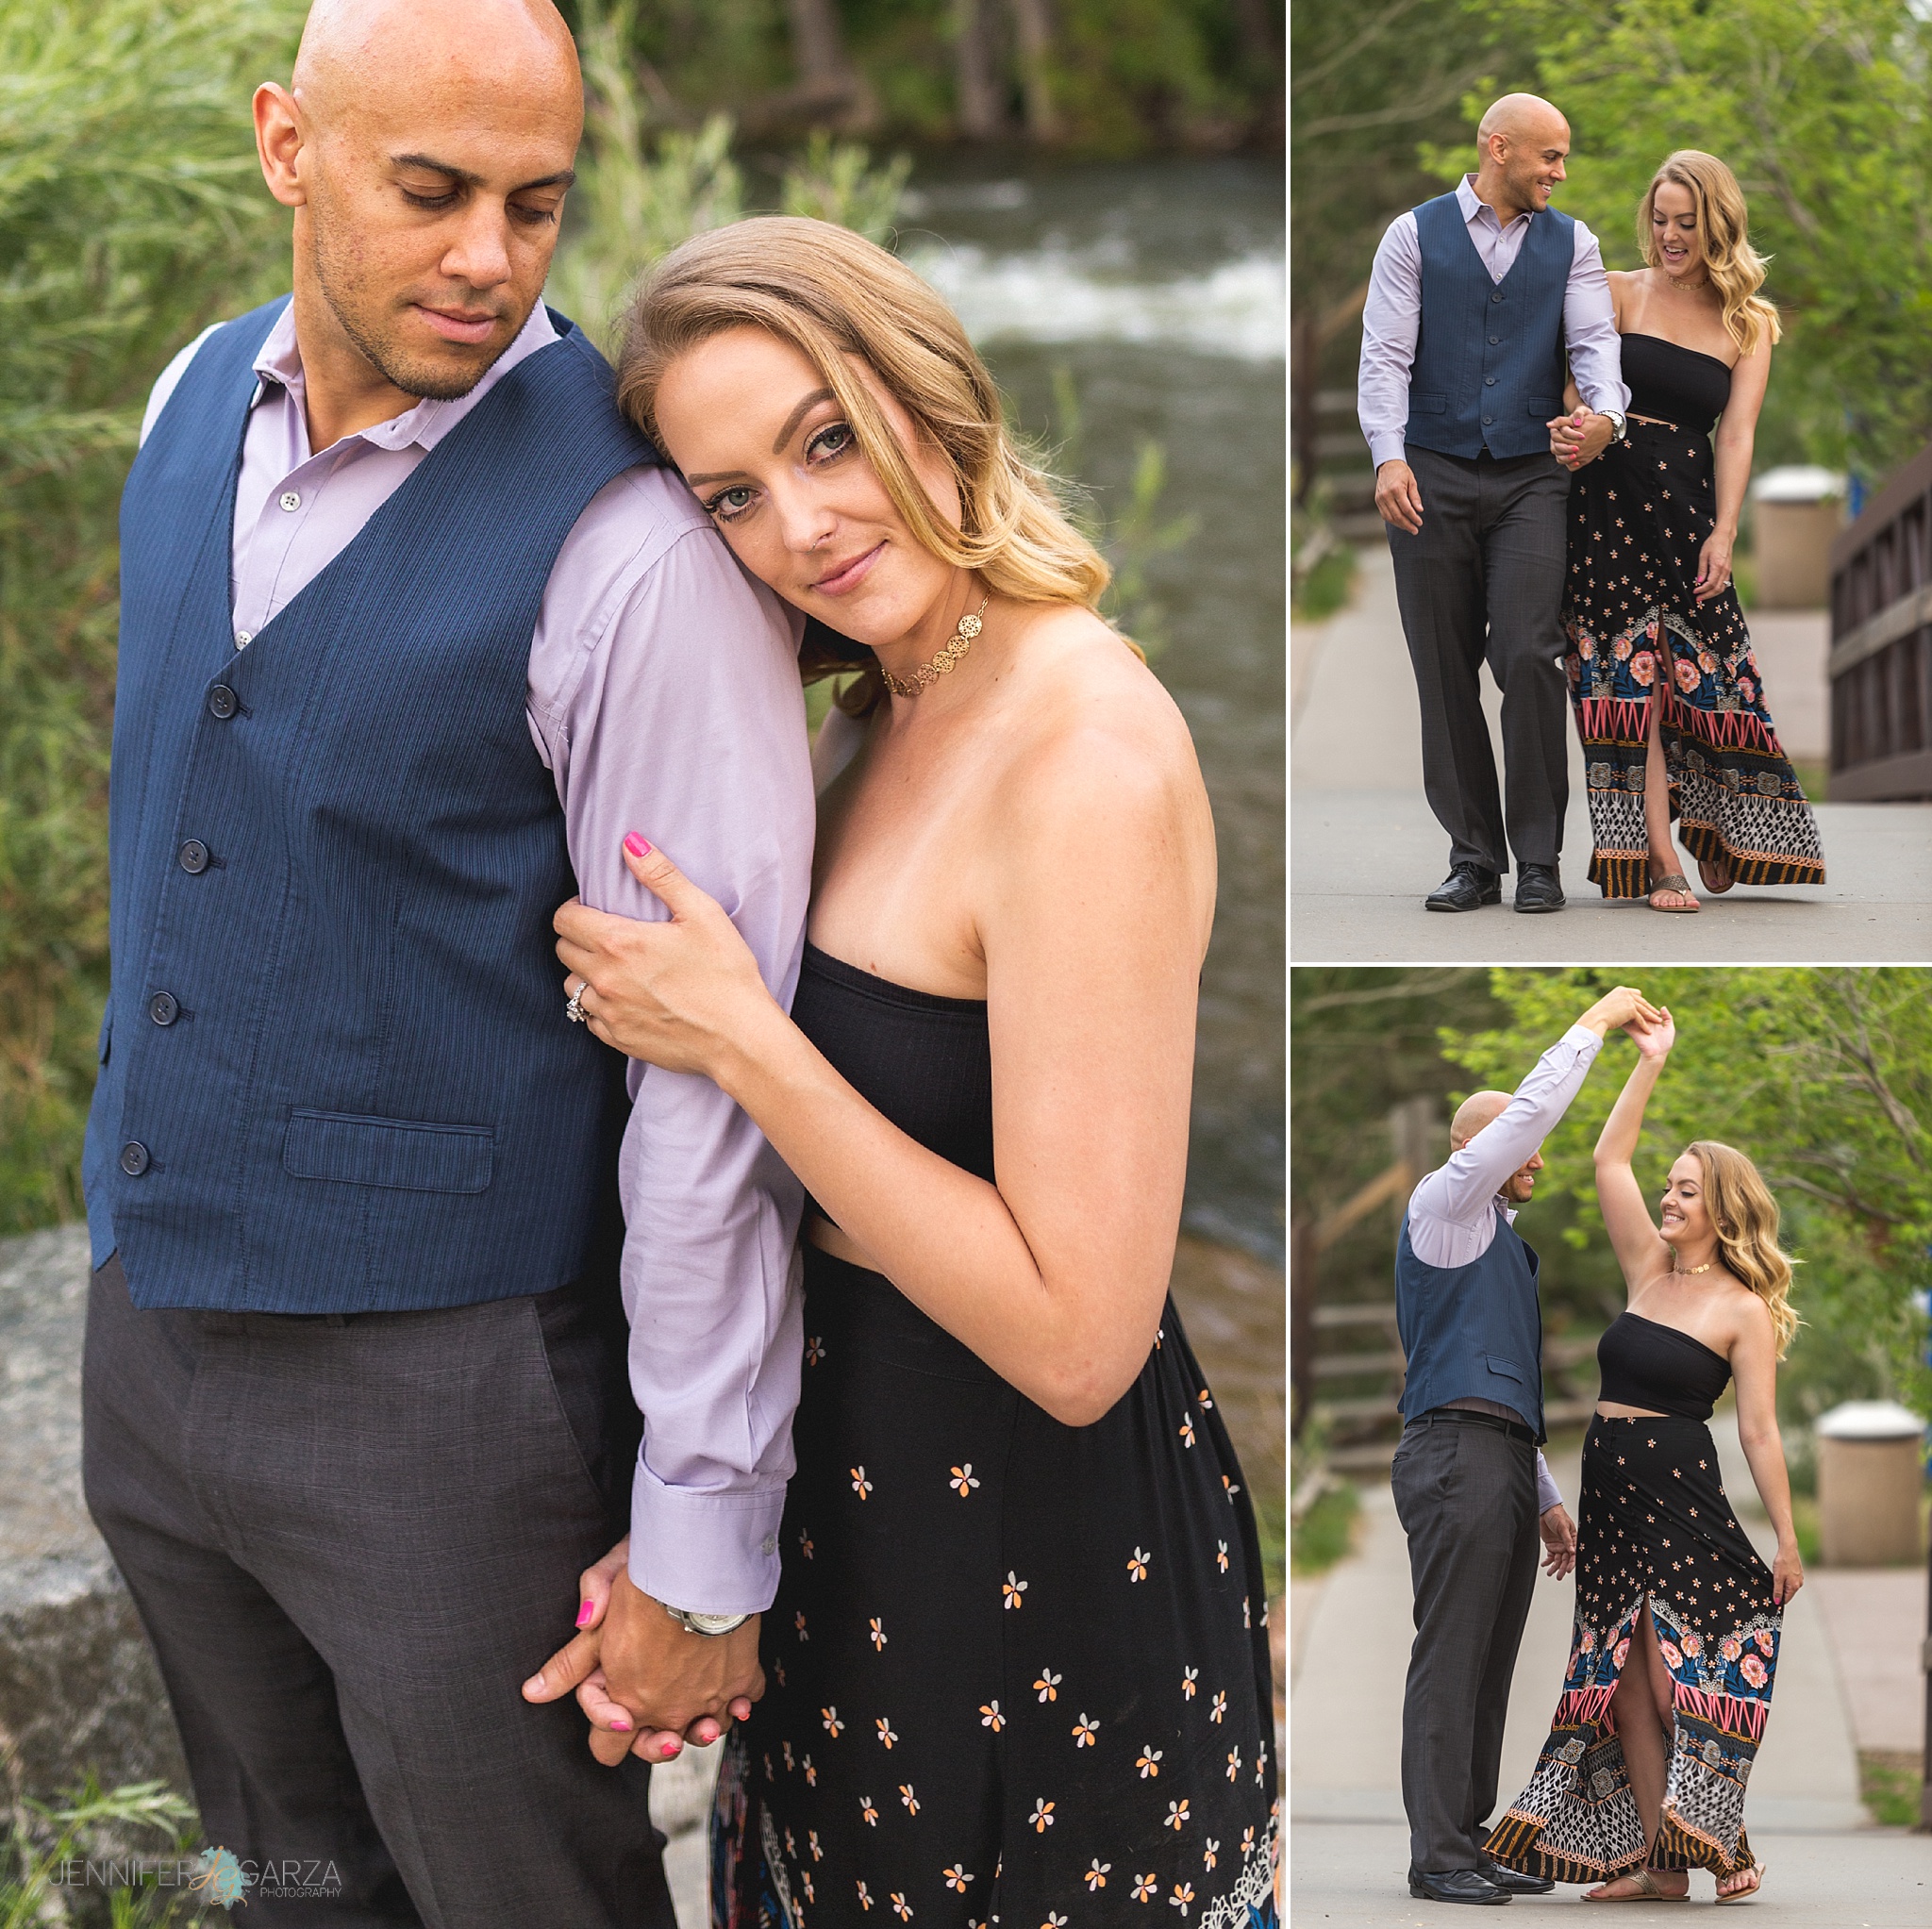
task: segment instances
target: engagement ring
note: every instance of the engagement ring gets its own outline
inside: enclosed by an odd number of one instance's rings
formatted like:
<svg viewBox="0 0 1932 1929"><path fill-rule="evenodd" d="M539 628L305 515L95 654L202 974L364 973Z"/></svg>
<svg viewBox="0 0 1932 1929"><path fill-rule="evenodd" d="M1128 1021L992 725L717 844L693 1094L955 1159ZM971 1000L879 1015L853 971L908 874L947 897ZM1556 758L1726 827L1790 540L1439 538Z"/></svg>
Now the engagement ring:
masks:
<svg viewBox="0 0 1932 1929"><path fill-rule="evenodd" d="M587 1022L587 1015L582 1007L581 999L590 988L588 980L583 980L569 995L566 1006L566 1016L570 1022L580 1023Z"/></svg>

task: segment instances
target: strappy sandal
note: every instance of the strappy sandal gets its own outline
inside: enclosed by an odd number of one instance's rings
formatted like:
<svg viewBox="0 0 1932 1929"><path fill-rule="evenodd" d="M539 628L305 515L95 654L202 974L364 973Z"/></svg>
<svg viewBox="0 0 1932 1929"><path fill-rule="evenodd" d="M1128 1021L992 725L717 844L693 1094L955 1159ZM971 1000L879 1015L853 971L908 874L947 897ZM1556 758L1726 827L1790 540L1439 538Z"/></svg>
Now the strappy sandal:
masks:
<svg viewBox="0 0 1932 1929"><path fill-rule="evenodd" d="M1711 882L1711 860L1700 858L1699 863L1701 883L1706 892L1712 895L1722 894L1732 889L1737 880L1727 873L1722 884Z"/></svg>
<svg viewBox="0 0 1932 1929"><path fill-rule="evenodd" d="M1638 1886L1633 1893L1621 1896L1599 1896L1585 1890L1581 1899L1587 1903L1685 1902L1689 1900L1688 1892L1678 1895L1666 1894L1657 1884L1654 1873L1648 1867L1641 1866L1606 1879L1606 1884L1627 1879Z"/></svg>
<svg viewBox="0 0 1932 1929"><path fill-rule="evenodd" d="M1647 894L1647 904L1652 910L1667 914L1689 914L1696 912L1702 907L1693 894L1686 877L1680 873L1674 873L1659 878L1652 878ZM1656 901L1658 892L1674 892L1690 898L1690 903L1683 905L1660 905Z"/></svg>
<svg viewBox="0 0 1932 1929"><path fill-rule="evenodd" d="M1753 1873L1757 1879L1751 1887L1734 1892L1728 1895L1719 1892L1714 1899L1718 1905L1746 1903L1756 1899L1761 1889L1763 1878L1768 1871L1766 1864L1755 1863L1736 1871L1732 1874Z"/></svg>

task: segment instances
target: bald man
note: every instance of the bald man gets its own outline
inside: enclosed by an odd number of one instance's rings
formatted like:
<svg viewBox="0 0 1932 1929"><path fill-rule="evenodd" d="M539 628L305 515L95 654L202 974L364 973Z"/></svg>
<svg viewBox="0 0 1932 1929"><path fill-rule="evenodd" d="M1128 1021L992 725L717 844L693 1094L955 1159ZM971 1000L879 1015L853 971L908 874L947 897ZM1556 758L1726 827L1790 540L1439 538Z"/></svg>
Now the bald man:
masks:
<svg viewBox="0 0 1932 1929"><path fill-rule="evenodd" d="M1532 1198L1543 1140L1574 1098L1610 1027L1646 1029L1659 1015L1633 989L1621 987L1591 1006L1540 1060L1513 1094L1482 1090L1463 1101L1451 1126L1452 1157L1415 1187L1404 1222L1395 1268L1398 1322L1407 1368L1400 1407L1407 1423L1391 1470L1395 1502L1409 1545L1416 1629L1404 1704L1402 1786L1410 1832L1409 1893L1439 1902L1491 1905L1553 1885L1492 1863L1483 1847L1486 1820L1494 1804L1510 1680L1534 1584L1540 1538L1552 1578L1562 1579L1574 1565L1575 1528L1544 1465L1537 1256L1513 1227L1517 1209Z"/></svg>
<svg viewBox="0 0 1932 1929"><path fill-rule="evenodd" d="M572 39L549 0L323 0L310 14L290 87L261 86L254 116L266 185L293 212L292 293L190 343L158 381L123 502L121 668L111 777L112 985L85 1164L94 1260L85 1366L88 1499L158 1653L208 1836L252 1870L251 1921L673 1929L643 1758L599 1766L576 1708L518 1692L578 1607L578 1576L629 1531L601 1639L652 1759L708 1738L759 1692L758 1615L772 1600L801 1347L793 1252L801 1192L744 1116L710 1084L627 1065L571 1021L550 921L572 896L640 918L660 914L622 861L625 833L642 829L727 906L775 994L789 1001L802 944L814 816L794 639L782 607L739 569L692 497L613 407L609 369L577 328L541 305L582 123L582 92Z"/></svg>
<svg viewBox="0 0 1932 1929"><path fill-rule="evenodd" d="M1550 208L1551 191L1564 179L1570 129L1555 107L1534 95L1514 92L1493 103L1479 125L1479 170L1391 224L1376 251L1363 317L1357 413L1376 468L1375 503L1389 531L1399 605L1420 699L1425 796L1450 840L1450 875L1424 902L1429 911L1460 912L1501 903L1500 877L1516 859L1515 910L1549 914L1564 907L1558 867L1568 793L1566 691L1559 622L1570 471L1551 452L1569 370L1592 415L1571 428L1587 458L1624 433L1627 401L1610 293L1597 241L1585 226ZM1503 790L1500 794L1479 681L1484 663L1502 692Z"/></svg>

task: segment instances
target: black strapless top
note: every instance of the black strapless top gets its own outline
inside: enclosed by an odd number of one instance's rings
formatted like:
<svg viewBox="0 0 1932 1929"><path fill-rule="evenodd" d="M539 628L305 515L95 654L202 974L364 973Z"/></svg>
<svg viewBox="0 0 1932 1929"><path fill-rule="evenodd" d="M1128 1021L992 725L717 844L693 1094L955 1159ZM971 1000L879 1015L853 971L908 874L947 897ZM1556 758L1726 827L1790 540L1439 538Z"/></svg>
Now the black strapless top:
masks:
<svg viewBox="0 0 1932 1929"><path fill-rule="evenodd" d="M1602 1337L1597 1351L1601 1373L1600 1400L1707 1422L1732 1374L1726 1358L1686 1333L1626 1311L1619 1316Z"/></svg>
<svg viewBox="0 0 1932 1929"><path fill-rule="evenodd" d="M839 1073L891 1122L930 1151L990 1182L994 1178L991 1077L987 1003L945 997L898 986L825 954L807 941L791 1018Z"/></svg>
<svg viewBox="0 0 1932 1929"><path fill-rule="evenodd" d="M1630 391L1629 414L1653 418L1708 435L1730 399L1731 370L1716 358L1649 334L1630 333L1621 336L1622 375Z"/></svg>

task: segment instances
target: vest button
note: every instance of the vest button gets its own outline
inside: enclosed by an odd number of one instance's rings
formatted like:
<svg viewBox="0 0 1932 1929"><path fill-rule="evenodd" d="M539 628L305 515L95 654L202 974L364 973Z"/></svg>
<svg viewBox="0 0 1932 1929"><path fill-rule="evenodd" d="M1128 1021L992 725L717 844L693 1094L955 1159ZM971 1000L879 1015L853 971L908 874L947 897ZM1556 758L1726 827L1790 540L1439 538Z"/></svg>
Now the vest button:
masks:
<svg viewBox="0 0 1932 1929"><path fill-rule="evenodd" d="M177 998L164 990L153 995L149 1002L148 1009L151 1019L157 1025L165 1027L173 1024L179 1015L180 1009Z"/></svg>
<svg viewBox="0 0 1932 1929"><path fill-rule="evenodd" d="M1497 379L1493 376L1489 376L1485 378L1485 386L1494 386Z"/></svg>
<svg viewBox="0 0 1932 1929"><path fill-rule="evenodd" d="M1495 335L1491 335L1488 338L1490 345L1498 345L1500 341L1500 338Z"/></svg>
<svg viewBox="0 0 1932 1929"><path fill-rule="evenodd" d="M239 707L238 699L232 689L223 685L217 685L208 691L207 707L210 715L219 720L228 720L234 716Z"/></svg>
<svg viewBox="0 0 1932 1929"><path fill-rule="evenodd" d="M150 1155L147 1148L139 1141L127 1141L121 1150L119 1162L123 1171L130 1177L139 1177L148 1170L151 1162Z"/></svg>
<svg viewBox="0 0 1932 1929"><path fill-rule="evenodd" d="M209 861L209 854L206 845L199 840L191 839L183 843L179 849L178 859L181 868L192 874L199 874L207 869Z"/></svg>
<svg viewBox="0 0 1932 1929"><path fill-rule="evenodd" d="M1485 425L1492 425L1493 422L1493 416L1485 414L1482 418L1482 421Z"/></svg>
<svg viewBox="0 0 1932 1929"><path fill-rule="evenodd" d="M1503 301L1504 297L1501 291L1493 291L1491 297L1492 303L1499 304Z"/></svg>

